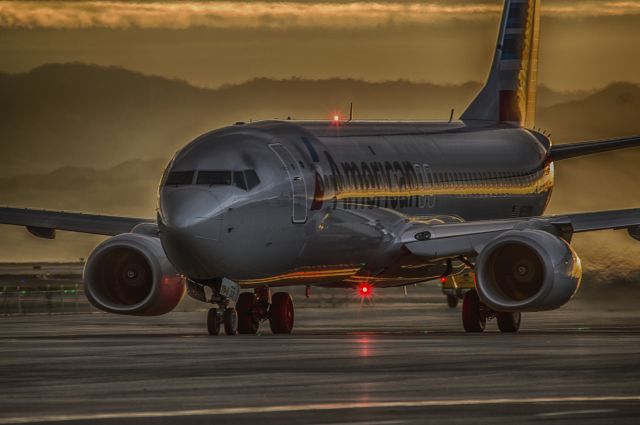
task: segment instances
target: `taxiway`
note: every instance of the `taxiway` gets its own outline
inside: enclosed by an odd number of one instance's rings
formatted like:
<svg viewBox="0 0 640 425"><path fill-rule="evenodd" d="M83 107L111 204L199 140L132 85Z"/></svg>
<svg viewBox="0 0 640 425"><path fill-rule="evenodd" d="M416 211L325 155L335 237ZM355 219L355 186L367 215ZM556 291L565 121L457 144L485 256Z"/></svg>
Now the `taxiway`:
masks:
<svg viewBox="0 0 640 425"><path fill-rule="evenodd" d="M274 337L266 332L258 336L208 337L204 327L205 312L179 312L156 318L125 317L102 314L0 317L0 424L19 423L181 424L232 423L380 424L445 423L637 423L640 413L640 312L633 307L605 306L591 301L577 301L558 311L525 315L522 333L515 335L499 334L492 323L484 335L463 334L458 310L449 310L443 303L379 305L297 309L295 335Z"/></svg>

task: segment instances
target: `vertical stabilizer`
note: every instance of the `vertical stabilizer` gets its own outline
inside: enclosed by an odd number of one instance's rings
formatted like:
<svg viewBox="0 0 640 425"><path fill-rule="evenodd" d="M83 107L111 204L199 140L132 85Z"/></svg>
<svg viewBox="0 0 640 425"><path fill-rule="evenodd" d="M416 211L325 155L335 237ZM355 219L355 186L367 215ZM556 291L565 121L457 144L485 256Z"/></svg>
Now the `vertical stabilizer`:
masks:
<svg viewBox="0 0 640 425"><path fill-rule="evenodd" d="M460 119L467 121L475 120L507 123L520 126L533 127L535 120L540 17L540 0L505 0L504 10L501 22L497 46L490 73L485 86L463 114Z"/></svg>

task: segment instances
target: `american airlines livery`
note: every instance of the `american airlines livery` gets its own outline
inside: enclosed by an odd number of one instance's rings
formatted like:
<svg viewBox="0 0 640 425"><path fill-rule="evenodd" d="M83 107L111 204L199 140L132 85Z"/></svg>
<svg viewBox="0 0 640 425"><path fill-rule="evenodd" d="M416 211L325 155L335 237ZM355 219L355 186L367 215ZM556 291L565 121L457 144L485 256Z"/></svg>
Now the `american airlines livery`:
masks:
<svg viewBox="0 0 640 425"><path fill-rule="evenodd" d="M570 244L574 233L622 228L640 242L640 209L544 216L554 185L554 167L557 162L589 154L640 146L640 136L553 146L547 135L534 130L539 39L540 0L506 0L495 55L486 84L457 122L366 121L336 118L328 121L267 121L237 124L201 135L176 153L161 179L156 219L147 219L0 207L0 223L24 226L35 236L53 239L57 230L112 236L97 246L86 261L83 277L88 299L96 307L110 313L147 316L165 314L175 308L185 294L215 306L208 311L207 323L209 334L256 334L261 322L268 320L273 334L291 334L294 322L294 306L289 292L270 292L275 288L291 286L353 288L365 295L382 288L404 286L467 273L475 276L474 289L464 293L462 320L466 332L483 332L488 319L496 319L501 332L518 332L522 313L555 309L567 303L581 286L582 263Z"/></svg>

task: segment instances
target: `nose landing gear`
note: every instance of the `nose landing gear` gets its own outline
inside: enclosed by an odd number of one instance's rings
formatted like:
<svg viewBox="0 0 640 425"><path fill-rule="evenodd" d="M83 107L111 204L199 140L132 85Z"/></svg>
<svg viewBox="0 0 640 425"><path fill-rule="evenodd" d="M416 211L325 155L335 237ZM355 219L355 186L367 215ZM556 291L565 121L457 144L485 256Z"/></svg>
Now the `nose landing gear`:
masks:
<svg viewBox="0 0 640 425"><path fill-rule="evenodd" d="M225 334L230 336L238 334L238 324L237 313L235 308L228 307L223 310L216 308L212 308L208 310L207 319L207 329L210 336L216 336L220 334L221 324L224 328Z"/></svg>
<svg viewBox="0 0 640 425"><path fill-rule="evenodd" d="M200 301L210 303L217 306L209 309L207 313L207 326L208 334L212 336L218 336L222 327L227 335L236 335L238 332L238 315L235 308L229 307L229 304L238 299L240 288L236 283L227 279L218 279L196 281L191 279L187 280L187 293L192 297Z"/></svg>

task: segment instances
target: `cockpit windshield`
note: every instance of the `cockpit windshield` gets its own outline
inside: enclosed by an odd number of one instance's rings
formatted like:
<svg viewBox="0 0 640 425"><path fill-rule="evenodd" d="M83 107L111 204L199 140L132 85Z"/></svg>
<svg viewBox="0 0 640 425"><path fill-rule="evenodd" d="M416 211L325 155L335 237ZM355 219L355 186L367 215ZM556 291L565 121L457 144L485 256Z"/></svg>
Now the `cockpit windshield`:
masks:
<svg viewBox="0 0 640 425"><path fill-rule="evenodd" d="M201 185L232 185L232 175L231 171L199 171L197 177L196 184Z"/></svg>
<svg viewBox="0 0 640 425"><path fill-rule="evenodd" d="M232 171L206 170L200 170L198 171L171 171L168 175L164 186L180 186L196 184L196 185L221 186L229 186L233 185L243 190L247 191L258 185L260 181L255 170Z"/></svg>
<svg viewBox="0 0 640 425"><path fill-rule="evenodd" d="M169 173L164 186L173 186L188 185L193 183L194 171L174 171Z"/></svg>

